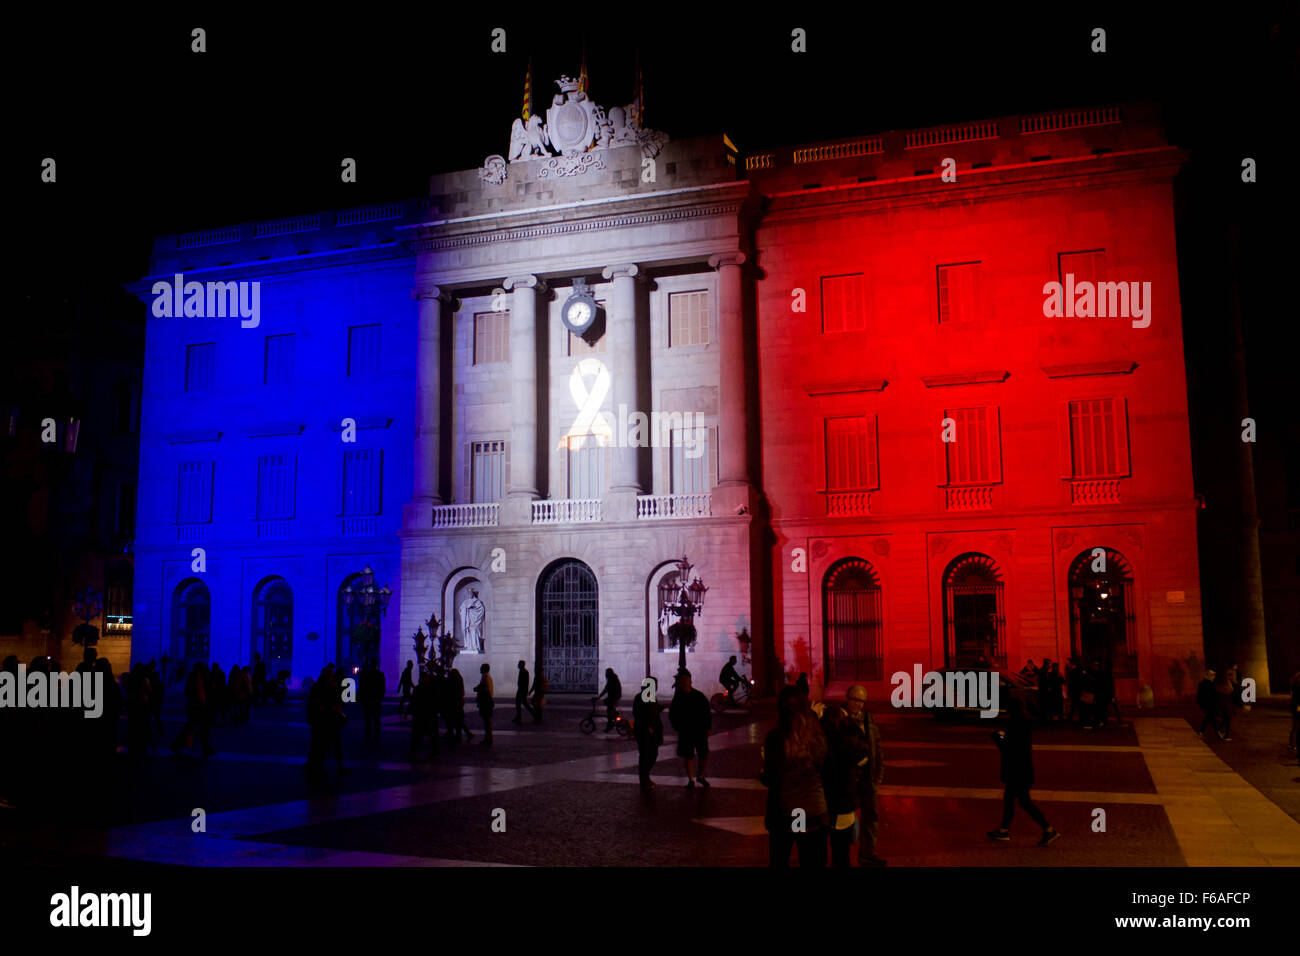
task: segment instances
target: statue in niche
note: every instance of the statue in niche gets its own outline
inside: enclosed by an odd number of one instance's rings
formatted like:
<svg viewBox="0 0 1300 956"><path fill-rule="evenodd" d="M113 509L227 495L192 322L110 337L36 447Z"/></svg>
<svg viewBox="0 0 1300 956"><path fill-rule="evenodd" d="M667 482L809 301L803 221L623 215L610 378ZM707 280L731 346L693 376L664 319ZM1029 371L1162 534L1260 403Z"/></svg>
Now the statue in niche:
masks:
<svg viewBox="0 0 1300 956"><path fill-rule="evenodd" d="M462 644L466 653L482 653L483 649L482 640L482 629L485 613L485 608L476 589L471 588L469 597L459 605L459 614L463 638Z"/></svg>

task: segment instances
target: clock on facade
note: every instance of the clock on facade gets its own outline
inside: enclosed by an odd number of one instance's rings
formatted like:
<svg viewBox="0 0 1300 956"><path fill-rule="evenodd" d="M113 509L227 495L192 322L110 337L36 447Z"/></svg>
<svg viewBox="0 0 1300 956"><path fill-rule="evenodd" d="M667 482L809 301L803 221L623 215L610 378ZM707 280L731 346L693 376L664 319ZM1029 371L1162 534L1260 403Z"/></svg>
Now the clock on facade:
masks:
<svg viewBox="0 0 1300 956"><path fill-rule="evenodd" d="M589 330L595 320L597 312L597 304L587 287L585 279L579 278L574 280L573 292L563 304L561 315L562 320L567 328L576 335L582 335Z"/></svg>

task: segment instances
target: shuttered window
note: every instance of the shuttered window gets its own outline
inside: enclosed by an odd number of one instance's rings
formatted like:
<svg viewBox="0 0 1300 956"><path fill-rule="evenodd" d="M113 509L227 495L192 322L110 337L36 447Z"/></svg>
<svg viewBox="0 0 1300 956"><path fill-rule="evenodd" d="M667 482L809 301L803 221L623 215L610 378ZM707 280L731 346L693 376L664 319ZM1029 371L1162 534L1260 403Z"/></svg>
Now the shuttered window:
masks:
<svg viewBox="0 0 1300 956"><path fill-rule="evenodd" d="M297 337L292 334L266 336L265 344L264 369L264 384L271 385L292 384L294 377L295 342Z"/></svg>
<svg viewBox="0 0 1300 956"><path fill-rule="evenodd" d="M382 499L382 449L350 449L344 451L343 486L343 515L350 516L376 515L381 513Z"/></svg>
<svg viewBox="0 0 1300 956"><path fill-rule="evenodd" d="M257 488L257 520L292 518L294 512L296 473L296 455L281 454L258 457Z"/></svg>
<svg viewBox="0 0 1300 956"><path fill-rule="evenodd" d="M945 409L944 417L952 420L951 436L955 439L944 444L947 466L947 484L952 485L970 485L995 483L1001 481L999 421L998 409L993 407Z"/></svg>
<svg viewBox="0 0 1300 956"><path fill-rule="evenodd" d="M848 275L823 277L821 281L823 332L830 333L863 330L867 326L866 313L865 274L852 274Z"/></svg>
<svg viewBox="0 0 1300 956"><path fill-rule="evenodd" d="M186 392L205 392L213 390L215 386L215 365L216 343L198 343L186 347L185 388Z"/></svg>
<svg viewBox="0 0 1300 956"><path fill-rule="evenodd" d="M474 316L474 346L473 365L479 365L504 362L509 361L509 345L510 311L479 313Z"/></svg>
<svg viewBox="0 0 1300 956"><path fill-rule="evenodd" d="M707 344L709 340L708 318L709 314L708 291L677 292L668 296L670 324L669 347Z"/></svg>
<svg viewBox="0 0 1300 956"><path fill-rule="evenodd" d="M210 523L212 516L212 462L208 461L181 462L178 467L177 520L178 524Z"/></svg>
<svg viewBox="0 0 1300 956"><path fill-rule="evenodd" d="M940 265L937 270L938 292L938 314L940 323L976 321L980 316L979 262Z"/></svg>
<svg viewBox="0 0 1300 956"><path fill-rule="evenodd" d="M354 326L349 329L348 370L349 377L373 376L378 373L380 364L380 325L372 325Z"/></svg>
<svg viewBox="0 0 1300 956"><path fill-rule="evenodd" d="M827 491L874 490L879 487L875 415L829 419L825 423Z"/></svg>

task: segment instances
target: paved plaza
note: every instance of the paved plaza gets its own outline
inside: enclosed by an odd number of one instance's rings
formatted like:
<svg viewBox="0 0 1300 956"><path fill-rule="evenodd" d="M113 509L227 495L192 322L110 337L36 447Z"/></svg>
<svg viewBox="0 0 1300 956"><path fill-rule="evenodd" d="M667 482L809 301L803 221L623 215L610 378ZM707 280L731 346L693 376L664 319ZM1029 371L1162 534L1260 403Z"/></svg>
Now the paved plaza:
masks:
<svg viewBox="0 0 1300 956"><path fill-rule="evenodd" d="M378 746L363 744L359 711L343 732L348 775L339 778L328 760L329 780L309 786L302 769L308 738L301 701L256 708L248 726L213 728L216 758L174 757L166 749L135 764L119 753L107 787L100 781L83 803L66 791L52 801L0 811L0 839L6 852L36 862L104 862L216 866L361 865L757 866L767 864L759 749L772 714L729 714L715 719L707 789L688 790L671 731L656 769L657 791L642 795L637 785L635 744L614 734L579 734L586 702L556 698L543 725L510 723L513 707L498 706L496 740L489 750L475 741L412 764L408 759L409 725L389 702ZM1035 847L1036 827L1019 811L1008 844L990 844L983 834L997 823L1001 802L997 755L984 722L942 723L925 714L878 713L887 755L879 852L895 866L1300 866L1300 768L1283 754L1287 724L1283 711L1257 708L1237 720L1232 744L1202 742L1183 716L1142 716L1098 733L1058 725L1035 729L1036 800L1064 837L1048 849ZM206 814L206 833L191 829L196 808ZM1105 832L1093 831L1096 808L1105 810ZM167 735L174 733L181 714L169 709Z"/></svg>

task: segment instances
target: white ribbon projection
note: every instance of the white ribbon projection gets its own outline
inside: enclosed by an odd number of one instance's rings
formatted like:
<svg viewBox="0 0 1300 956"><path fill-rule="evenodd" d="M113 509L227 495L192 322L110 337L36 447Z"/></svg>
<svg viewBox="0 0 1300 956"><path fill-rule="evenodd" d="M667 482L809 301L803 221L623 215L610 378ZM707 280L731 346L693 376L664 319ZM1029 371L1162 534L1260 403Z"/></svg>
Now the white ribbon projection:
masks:
<svg viewBox="0 0 1300 956"><path fill-rule="evenodd" d="M588 357L576 365L570 378L569 388L578 410L577 416L569 431L561 438L557 448L580 448L587 437L595 436L601 445L613 444L613 433L607 417L599 411L611 387L611 374L600 360ZM593 385L589 390L586 383L587 376L594 376ZM579 440L571 444L571 437Z"/></svg>

